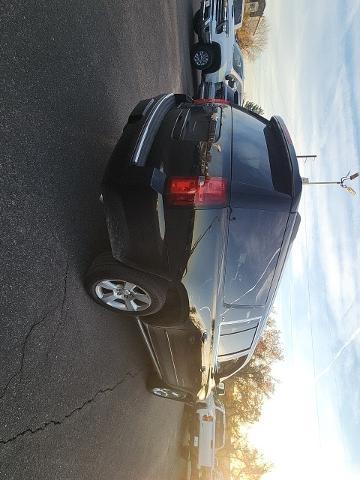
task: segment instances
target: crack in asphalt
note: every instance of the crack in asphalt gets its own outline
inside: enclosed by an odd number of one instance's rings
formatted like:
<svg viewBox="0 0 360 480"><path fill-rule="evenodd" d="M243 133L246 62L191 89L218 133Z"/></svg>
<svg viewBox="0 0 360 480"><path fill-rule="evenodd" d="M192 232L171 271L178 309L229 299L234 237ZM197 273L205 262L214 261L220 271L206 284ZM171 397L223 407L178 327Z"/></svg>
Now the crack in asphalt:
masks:
<svg viewBox="0 0 360 480"><path fill-rule="evenodd" d="M113 392L117 388L129 378L129 377L134 378L143 370L140 369L134 372L129 371L117 382L113 385L109 387L103 388L99 390L89 399L85 401L79 406L75 408L70 412L58 420L54 419L43 423L39 426L35 428L28 428L9 438L5 440L0 440L0 445L5 445L9 443L13 442L22 437L28 434L32 435L37 433L43 431L52 425L60 425L75 414L79 412L84 408L93 403L96 402L97 397Z"/></svg>
<svg viewBox="0 0 360 480"><path fill-rule="evenodd" d="M0 401L4 398L6 394L8 389L12 383L15 378L22 375L25 359L26 348L29 340L35 328L47 320L49 316L55 312L59 308L59 304L55 305L57 306L52 307L42 316L40 320L32 324L25 336L21 349L21 357L20 364L16 371L12 374L2 389L0 396ZM60 323L66 299L67 289L67 281L69 270L69 263L67 262L65 273L64 284L64 291L61 304L60 317ZM54 335L53 334L52 343L59 329L59 324ZM49 350L47 353L47 359L48 357Z"/></svg>
<svg viewBox="0 0 360 480"><path fill-rule="evenodd" d="M26 334L24 340L22 344L21 353L21 357L20 364L17 370L12 374L4 387L0 396L1 401L5 396L9 387L14 379L20 375L21 375L24 365L25 359L26 347L32 333L36 327L43 323L47 319L50 314L57 310L57 305L44 314L42 318L38 321L32 324L30 328Z"/></svg>
<svg viewBox="0 0 360 480"><path fill-rule="evenodd" d="M54 341L60 329L60 328L66 320L67 318L68 312L66 309L64 321L63 320L63 312L65 307L67 296L67 287L69 272L70 267L69 266L69 261L67 261L66 266L63 285L63 294L61 304L60 313L60 317L55 331L53 335L52 336L49 347L46 353L46 359L49 360L49 356L53 347Z"/></svg>

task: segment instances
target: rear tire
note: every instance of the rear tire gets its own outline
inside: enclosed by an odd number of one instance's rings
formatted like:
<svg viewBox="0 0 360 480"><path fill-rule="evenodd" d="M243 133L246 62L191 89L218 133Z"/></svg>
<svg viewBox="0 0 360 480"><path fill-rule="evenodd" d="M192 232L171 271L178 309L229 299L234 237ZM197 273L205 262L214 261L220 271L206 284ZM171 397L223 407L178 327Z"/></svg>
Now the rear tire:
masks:
<svg viewBox="0 0 360 480"><path fill-rule="evenodd" d="M150 274L142 272L126 266L115 260L109 252L105 252L97 257L93 262L88 271L85 277L85 285L89 294L97 303L110 310L138 316L144 316L156 313L162 308L165 302L167 289L165 281Z"/></svg>

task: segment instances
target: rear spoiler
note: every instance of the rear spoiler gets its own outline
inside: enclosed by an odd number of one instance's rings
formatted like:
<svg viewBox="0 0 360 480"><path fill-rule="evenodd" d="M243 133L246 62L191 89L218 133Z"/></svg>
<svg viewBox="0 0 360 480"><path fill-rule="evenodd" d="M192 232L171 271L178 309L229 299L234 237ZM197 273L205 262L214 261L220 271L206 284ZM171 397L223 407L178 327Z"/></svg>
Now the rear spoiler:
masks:
<svg viewBox="0 0 360 480"><path fill-rule="evenodd" d="M289 133L285 124L283 120L280 116L272 116L269 122L279 133L283 141L283 143L286 148L287 157L292 174L292 202L291 211L295 212L297 211L302 191L302 182L299 170L298 162L294 146Z"/></svg>

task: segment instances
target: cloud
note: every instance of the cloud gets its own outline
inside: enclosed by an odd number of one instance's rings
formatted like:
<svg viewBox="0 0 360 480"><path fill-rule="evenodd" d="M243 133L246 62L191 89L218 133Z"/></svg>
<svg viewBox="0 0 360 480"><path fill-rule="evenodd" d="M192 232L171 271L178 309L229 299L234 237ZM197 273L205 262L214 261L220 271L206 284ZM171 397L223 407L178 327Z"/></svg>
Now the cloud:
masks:
<svg viewBox="0 0 360 480"><path fill-rule="evenodd" d="M266 408L264 420L255 437L278 466L266 479L323 478L349 480L360 478L360 454L353 434L354 422L360 421L359 412L360 385L353 382L360 374L360 269L360 213L358 201L337 186L305 187L299 211L303 218L276 301L288 356L283 366L285 373L272 405ZM292 1L268 2L266 13L272 29L268 49L256 63L248 68L246 91L248 98L262 105L268 117L278 113L284 118L299 154L318 154L318 160L300 165L302 175L315 180L336 180L350 171L360 171L360 69L358 60L360 56L360 0L318 0L314 2L299 0L295 9ZM360 193L360 181L351 184ZM348 451L353 451L351 460Z"/></svg>
<svg viewBox="0 0 360 480"><path fill-rule="evenodd" d="M360 333L360 327L353 332L353 333L350 337L341 347L335 355L334 357L325 369L324 369L316 376L315 381L318 382L322 376L323 376L328 373L335 363L341 356L346 349L355 341Z"/></svg>

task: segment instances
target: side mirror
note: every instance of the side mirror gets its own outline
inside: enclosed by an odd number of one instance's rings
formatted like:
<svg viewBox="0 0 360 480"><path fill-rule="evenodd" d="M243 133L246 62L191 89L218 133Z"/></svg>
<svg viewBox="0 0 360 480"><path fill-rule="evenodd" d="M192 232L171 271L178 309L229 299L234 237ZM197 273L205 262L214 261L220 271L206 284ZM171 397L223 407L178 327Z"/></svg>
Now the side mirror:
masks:
<svg viewBox="0 0 360 480"><path fill-rule="evenodd" d="M217 394L218 395L220 396L225 395L225 384L223 382L219 382L217 385L215 390Z"/></svg>

